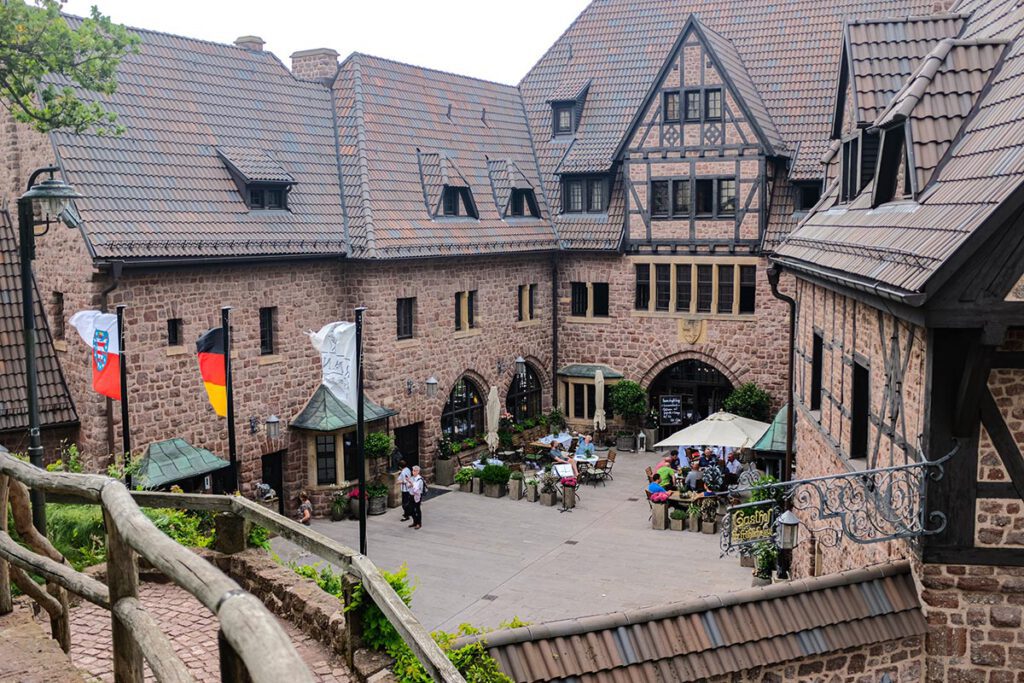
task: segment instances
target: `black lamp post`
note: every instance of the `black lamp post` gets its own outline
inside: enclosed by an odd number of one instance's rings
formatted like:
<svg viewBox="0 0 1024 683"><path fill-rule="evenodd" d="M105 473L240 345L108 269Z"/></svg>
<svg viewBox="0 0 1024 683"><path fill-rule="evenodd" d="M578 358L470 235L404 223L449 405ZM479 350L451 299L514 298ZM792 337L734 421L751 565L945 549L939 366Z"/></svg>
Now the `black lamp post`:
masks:
<svg viewBox="0 0 1024 683"><path fill-rule="evenodd" d="M73 199L81 197L70 185L52 177L58 167L47 167L36 170L30 177L27 192L18 199L20 265L22 293L23 340L25 358L26 386L29 423L29 440L28 453L31 464L43 468L43 452L41 440L36 359L36 337L31 262L35 255L34 245L36 225L45 225L42 235L48 230L50 216L56 220ZM45 496L41 490L34 488L31 492L33 523L39 532L46 535ZM34 209L37 205L46 219L41 223L35 222ZM35 180L43 173L50 173L50 178L36 185Z"/></svg>

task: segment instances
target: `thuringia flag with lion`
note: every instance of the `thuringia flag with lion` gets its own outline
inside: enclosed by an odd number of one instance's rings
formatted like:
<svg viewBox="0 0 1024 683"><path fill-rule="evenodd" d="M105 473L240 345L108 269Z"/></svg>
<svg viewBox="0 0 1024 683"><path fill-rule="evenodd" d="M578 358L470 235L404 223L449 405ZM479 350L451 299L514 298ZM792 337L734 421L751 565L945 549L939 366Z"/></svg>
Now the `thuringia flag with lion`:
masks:
<svg viewBox="0 0 1024 683"><path fill-rule="evenodd" d="M93 387L96 392L116 400L121 400L120 363L120 342L117 326L117 315L95 311L79 311L68 320L91 350L91 361L93 372Z"/></svg>

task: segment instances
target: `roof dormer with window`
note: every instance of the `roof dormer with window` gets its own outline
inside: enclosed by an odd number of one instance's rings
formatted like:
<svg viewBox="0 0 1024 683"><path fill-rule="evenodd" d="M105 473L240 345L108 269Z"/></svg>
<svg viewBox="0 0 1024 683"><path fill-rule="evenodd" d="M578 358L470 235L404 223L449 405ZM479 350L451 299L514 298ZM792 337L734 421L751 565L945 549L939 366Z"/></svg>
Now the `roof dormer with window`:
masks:
<svg viewBox="0 0 1024 683"><path fill-rule="evenodd" d="M590 85L590 78L573 77L559 85L548 100L551 105L552 113L552 137L571 137L575 135L582 117L584 105Z"/></svg>
<svg viewBox="0 0 1024 683"><path fill-rule="evenodd" d="M295 183L293 176L275 159L266 152L256 149L218 147L216 151L226 167L239 192L241 198L251 211L288 211L288 195Z"/></svg>

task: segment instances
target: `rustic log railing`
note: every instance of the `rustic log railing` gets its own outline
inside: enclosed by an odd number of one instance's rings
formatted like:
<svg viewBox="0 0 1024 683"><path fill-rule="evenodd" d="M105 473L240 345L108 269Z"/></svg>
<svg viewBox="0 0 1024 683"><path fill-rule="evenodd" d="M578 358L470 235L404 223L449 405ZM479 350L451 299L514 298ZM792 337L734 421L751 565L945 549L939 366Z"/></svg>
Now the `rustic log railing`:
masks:
<svg viewBox="0 0 1024 683"><path fill-rule="evenodd" d="M112 612L115 677L118 682L142 682L144 658L158 681L181 682L193 680L163 632L138 600L138 559L140 555L219 617L222 681L312 681L311 675L270 611L257 599L209 563L160 532L140 510L139 506L220 512L263 526L358 578L369 595L435 681L466 683L463 677L370 560L354 550L242 497L128 491L119 481L104 476L44 472L0 450L0 581L0 614L10 610L10 589L3 572L8 571L11 580L50 614L52 632L66 652L71 647L66 590ZM37 488L63 501L102 505L107 533L108 586L70 568L45 537L35 532L28 506L28 489ZM7 532L6 500L8 493L18 534L35 552L16 544ZM48 582L46 592L29 578L28 572L43 576Z"/></svg>

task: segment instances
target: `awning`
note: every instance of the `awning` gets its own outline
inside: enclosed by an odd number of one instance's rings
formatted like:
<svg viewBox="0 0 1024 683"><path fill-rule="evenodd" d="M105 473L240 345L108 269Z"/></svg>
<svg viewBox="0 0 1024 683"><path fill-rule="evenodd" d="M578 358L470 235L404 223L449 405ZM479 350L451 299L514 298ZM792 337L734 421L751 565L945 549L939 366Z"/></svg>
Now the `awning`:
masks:
<svg viewBox="0 0 1024 683"><path fill-rule="evenodd" d="M782 407L773 420L769 428L755 444L752 449L756 451L775 452L786 452L786 440L788 409L788 405ZM794 448L796 435L794 433Z"/></svg>
<svg viewBox="0 0 1024 683"><path fill-rule="evenodd" d="M559 368L557 375L565 377L573 377L594 379L597 371L600 370L603 374L605 380L615 380L624 378L623 374L605 365L597 364L570 364Z"/></svg>
<svg viewBox="0 0 1024 683"><path fill-rule="evenodd" d="M323 385L320 385L298 416L289 423L289 428L294 428L322 432L332 432L355 426L357 421L356 411L341 401ZM396 411L381 406L364 397L364 418L366 422L378 421L397 414Z"/></svg>
<svg viewBox="0 0 1024 683"><path fill-rule="evenodd" d="M134 477L134 481L145 488L157 488L190 478L207 474L229 466L229 462L225 461L208 450L193 446L180 437L167 440L151 443L143 455L139 471Z"/></svg>

